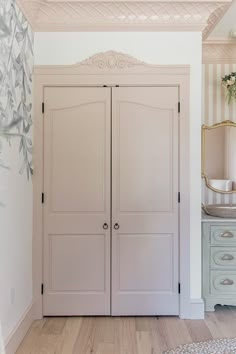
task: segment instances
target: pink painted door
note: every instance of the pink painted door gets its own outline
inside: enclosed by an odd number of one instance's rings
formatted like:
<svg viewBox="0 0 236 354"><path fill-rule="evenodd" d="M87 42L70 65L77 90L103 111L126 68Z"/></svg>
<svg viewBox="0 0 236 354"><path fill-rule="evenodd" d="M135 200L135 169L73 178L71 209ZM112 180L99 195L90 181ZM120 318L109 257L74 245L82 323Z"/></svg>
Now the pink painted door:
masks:
<svg viewBox="0 0 236 354"><path fill-rule="evenodd" d="M45 195L44 212L44 282L43 315L110 315L110 127L111 113L110 88L51 87L45 89L44 140L44 191Z"/></svg>
<svg viewBox="0 0 236 354"><path fill-rule="evenodd" d="M179 311L178 278L178 87L119 87L112 89L112 229L112 315L177 315Z"/></svg>

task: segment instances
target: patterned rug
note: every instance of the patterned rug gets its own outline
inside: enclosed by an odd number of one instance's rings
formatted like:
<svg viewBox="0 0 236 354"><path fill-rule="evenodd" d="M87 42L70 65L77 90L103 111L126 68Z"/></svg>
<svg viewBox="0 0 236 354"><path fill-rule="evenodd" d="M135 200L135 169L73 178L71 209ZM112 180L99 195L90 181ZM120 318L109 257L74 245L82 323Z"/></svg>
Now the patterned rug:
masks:
<svg viewBox="0 0 236 354"><path fill-rule="evenodd" d="M236 354L236 338L225 338L223 339L219 339L202 342L187 344L182 345L177 347L174 349L163 352L163 354Z"/></svg>

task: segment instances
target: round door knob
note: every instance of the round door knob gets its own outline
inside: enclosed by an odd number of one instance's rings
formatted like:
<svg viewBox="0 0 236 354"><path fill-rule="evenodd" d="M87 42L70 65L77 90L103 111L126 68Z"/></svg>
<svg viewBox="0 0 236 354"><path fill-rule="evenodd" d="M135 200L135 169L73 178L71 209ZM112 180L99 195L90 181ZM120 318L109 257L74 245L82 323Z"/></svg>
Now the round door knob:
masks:
<svg viewBox="0 0 236 354"><path fill-rule="evenodd" d="M119 224L117 223L115 223L114 228L116 230L120 229L119 228Z"/></svg>
<svg viewBox="0 0 236 354"><path fill-rule="evenodd" d="M103 229L106 230L108 229L108 224L106 223L103 224Z"/></svg>

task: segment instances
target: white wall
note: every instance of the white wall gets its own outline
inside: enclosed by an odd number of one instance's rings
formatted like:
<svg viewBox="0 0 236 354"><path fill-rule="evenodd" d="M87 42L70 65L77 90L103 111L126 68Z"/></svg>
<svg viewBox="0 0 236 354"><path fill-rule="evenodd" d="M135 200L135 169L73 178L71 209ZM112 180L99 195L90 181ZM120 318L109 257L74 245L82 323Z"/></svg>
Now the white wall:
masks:
<svg viewBox="0 0 236 354"><path fill-rule="evenodd" d="M20 10L16 5L14 0L0 0L1 17L0 60L0 161L0 325L2 329L4 342L9 339L32 302L32 188L31 171L32 149L31 133L32 119L31 115L32 105L31 87L32 83L33 53L33 34L31 29Z"/></svg>
<svg viewBox="0 0 236 354"><path fill-rule="evenodd" d="M1 185L0 190L1 202L6 205L0 208L0 264L1 262L0 275L1 292L0 299L0 310L3 334L4 340L6 340L13 330L32 301L32 206L32 183L27 181L25 175L19 175L19 171L22 161L18 158L19 138L11 141L11 147L5 142L4 151L0 158L8 163L10 170L0 169L0 177Z"/></svg>
<svg viewBox="0 0 236 354"><path fill-rule="evenodd" d="M200 166L201 152L201 71L201 33L195 32L190 33L170 32L139 32L114 32L96 33L89 32L87 33L35 33L35 65L55 65L74 64L96 53L109 50L114 50L123 52L131 55L150 64L191 64L191 103L190 126L190 140L191 144L190 148L191 162L191 194L190 194L191 206L191 298L201 298L201 213L200 209L201 203L201 170Z"/></svg>

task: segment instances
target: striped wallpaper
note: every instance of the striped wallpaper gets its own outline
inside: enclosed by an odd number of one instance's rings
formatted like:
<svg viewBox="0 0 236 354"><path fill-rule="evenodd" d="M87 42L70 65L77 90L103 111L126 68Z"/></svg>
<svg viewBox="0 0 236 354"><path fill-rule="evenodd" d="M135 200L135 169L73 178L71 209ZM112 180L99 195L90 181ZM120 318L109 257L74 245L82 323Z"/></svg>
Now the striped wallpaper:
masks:
<svg viewBox="0 0 236 354"><path fill-rule="evenodd" d="M231 101L230 105L226 102L225 97L225 91L221 84L221 77L233 71L236 71L236 64L211 64L205 63L202 68L203 78L202 110L202 124L211 125L226 120L231 120L236 122L236 102ZM207 188L206 188L204 179L202 179L202 203L207 204L236 203L236 193L230 194L225 194L217 193Z"/></svg>

